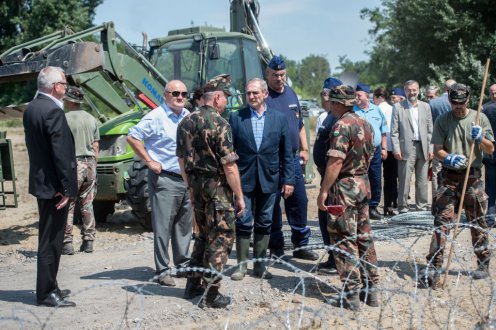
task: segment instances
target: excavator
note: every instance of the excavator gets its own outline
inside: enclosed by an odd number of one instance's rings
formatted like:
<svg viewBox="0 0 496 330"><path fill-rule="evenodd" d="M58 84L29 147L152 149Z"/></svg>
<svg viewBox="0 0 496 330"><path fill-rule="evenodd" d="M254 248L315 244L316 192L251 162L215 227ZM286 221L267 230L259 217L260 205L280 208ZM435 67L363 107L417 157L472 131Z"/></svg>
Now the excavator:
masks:
<svg viewBox="0 0 496 330"><path fill-rule="evenodd" d="M260 7L257 0L230 0L230 31L215 27L197 26L169 31L166 37L154 38L148 42L144 33L143 47L132 46L118 34L112 21L78 32L72 31L68 28L13 47L0 55L0 83L9 83L36 79L40 70L47 66L58 66L64 69L69 82L85 90L85 99L92 114L102 122L100 129L100 150L97 168L98 188L94 203L96 221L105 221L106 217L114 212L114 203L126 199L145 228L151 228L151 219L147 183L147 168L141 160L137 159L126 141L128 129L137 123L148 112L163 102L163 90L168 80L179 79L185 83L192 96L192 92L220 73L231 74L232 95L228 103L227 114L238 109L246 104L244 88L248 80L255 77L263 77L263 71L273 55L262 34L258 22ZM306 179L314 178L311 170Z"/></svg>

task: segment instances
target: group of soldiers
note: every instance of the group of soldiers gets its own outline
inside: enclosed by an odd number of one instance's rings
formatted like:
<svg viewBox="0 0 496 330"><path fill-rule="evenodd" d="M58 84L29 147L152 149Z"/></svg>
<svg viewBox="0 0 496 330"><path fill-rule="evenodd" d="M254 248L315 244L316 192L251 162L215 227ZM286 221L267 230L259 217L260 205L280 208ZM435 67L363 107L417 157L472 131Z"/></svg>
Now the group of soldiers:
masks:
<svg viewBox="0 0 496 330"><path fill-rule="evenodd" d="M184 106L188 93L184 84L176 80L169 82L165 89L165 102L145 116L129 133L128 140L131 146L148 167L156 267L160 285L175 286L169 265L168 242L172 240L174 262L179 270L187 267L196 271L177 272L188 276L184 296L187 300L205 294L199 307L226 308L231 302L231 298L220 293L220 283L225 265L236 239L238 268L231 278L239 281L246 275L250 233L254 231L255 276L267 279L272 278L263 261L268 247L275 260L286 261L281 233L282 221L275 219L280 197L284 198L295 250L293 257L316 261L318 256L307 247L310 231L306 224L307 199L299 194L300 158L304 164L308 158L308 143L301 139L301 113L295 93L285 84L285 62L276 55L267 67L266 80L255 78L248 81L246 88L248 107L231 116L230 123L222 116L232 92L229 75L219 75L203 86L194 111L189 112ZM372 307L379 306L378 286L379 274L370 220L369 206L371 191L368 172L374 157L378 157L373 125L354 110L362 91L334 79L325 81L325 102L333 122L324 146L324 165L319 168L322 178L320 192L316 202L322 216L321 227L325 245L336 245L323 267L335 268L344 286L333 305L358 311L361 301ZM432 208L436 228L432 236L423 285L438 288L442 271L445 243L456 208L463 208L472 224L471 231L478 267L471 275L474 280L489 277L490 252L484 216L487 209L487 196L482 188L481 173L483 153L494 153L494 137L487 117L468 108L470 89L462 84L455 84L447 91L452 110L436 118L432 136L434 154L442 164L440 185L433 199ZM58 288L53 297L39 297L40 303L52 306L65 306ZM84 242L93 240L94 223L83 235L82 251L92 252L92 245ZM97 135L88 136L88 149L94 151L91 160L98 156ZM193 217L198 228L192 253L188 253ZM83 98L76 89L68 89L65 100L77 101ZM466 170L470 172L463 206L459 205ZM471 147L475 148L473 160L468 163ZM297 216L305 212L304 222ZM278 145L266 148L274 140ZM245 158L254 159L248 166ZM77 184L76 189L85 188Z"/></svg>

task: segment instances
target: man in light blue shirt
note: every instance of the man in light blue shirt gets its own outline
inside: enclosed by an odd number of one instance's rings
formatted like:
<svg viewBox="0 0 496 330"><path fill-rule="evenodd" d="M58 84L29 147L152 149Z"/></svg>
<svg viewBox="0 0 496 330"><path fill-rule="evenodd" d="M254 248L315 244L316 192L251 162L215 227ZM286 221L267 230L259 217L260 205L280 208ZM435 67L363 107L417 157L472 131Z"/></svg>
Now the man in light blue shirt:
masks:
<svg viewBox="0 0 496 330"><path fill-rule="evenodd" d="M387 139L386 134L389 130L386 119L379 107L369 101L370 87L365 84L357 84L356 91L355 104L353 109L355 113L369 122L372 126L374 130L374 141L375 151L368 172L371 190L371 198L369 202L369 215L370 219L379 220L383 218L377 210L377 206L379 205L382 190L381 185L381 177L382 173L381 168L382 160L387 159Z"/></svg>
<svg viewBox="0 0 496 330"><path fill-rule="evenodd" d="M168 251L169 241L172 237L172 249L174 265L180 266L189 261L189 249L192 227L192 207L187 188L182 178L176 151L176 136L178 124L190 113L183 107L188 95L186 87L181 81L175 80L168 82L165 88L165 100L163 104L144 116L137 125L129 129L128 142L138 157L142 159L148 168L148 190L150 198L153 230L154 234L154 252L156 271L159 276L158 281L161 285L170 286L175 286L175 282L171 276Z"/></svg>

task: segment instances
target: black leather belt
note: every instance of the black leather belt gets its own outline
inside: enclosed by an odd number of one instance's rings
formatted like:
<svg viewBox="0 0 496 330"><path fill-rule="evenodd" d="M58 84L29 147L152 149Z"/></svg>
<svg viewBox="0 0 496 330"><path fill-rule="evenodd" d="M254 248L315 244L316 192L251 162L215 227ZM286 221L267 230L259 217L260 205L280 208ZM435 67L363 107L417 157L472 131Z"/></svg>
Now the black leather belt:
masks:
<svg viewBox="0 0 496 330"><path fill-rule="evenodd" d="M178 174L177 173L164 170L162 170L162 173L167 175L170 176L182 179L182 175Z"/></svg>
<svg viewBox="0 0 496 330"><path fill-rule="evenodd" d="M422 141L420 140L412 140L412 142L416 142L419 143Z"/></svg>

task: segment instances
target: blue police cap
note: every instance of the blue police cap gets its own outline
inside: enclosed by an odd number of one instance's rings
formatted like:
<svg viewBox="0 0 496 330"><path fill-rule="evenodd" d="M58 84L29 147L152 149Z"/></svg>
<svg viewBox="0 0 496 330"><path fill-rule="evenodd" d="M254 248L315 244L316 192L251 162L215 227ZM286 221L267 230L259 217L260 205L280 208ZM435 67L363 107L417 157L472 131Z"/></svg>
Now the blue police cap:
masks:
<svg viewBox="0 0 496 330"><path fill-rule="evenodd" d="M358 85L357 83L356 89L357 93L358 91L362 91L366 93L370 93L370 86L366 84L360 83Z"/></svg>
<svg viewBox="0 0 496 330"><path fill-rule="evenodd" d="M276 55L275 54L269 63L268 62L268 67L269 67L274 70L278 71L279 70L284 70L286 67L286 65L284 61L280 56Z"/></svg>
<svg viewBox="0 0 496 330"><path fill-rule="evenodd" d="M338 79L333 77L330 77L325 80L322 88L325 89L331 89L343 84L341 80Z"/></svg>
<svg viewBox="0 0 496 330"><path fill-rule="evenodd" d="M391 95L395 95L403 97L406 99L406 94L404 93L404 89L400 87L395 87L397 88L393 88L390 93Z"/></svg>

